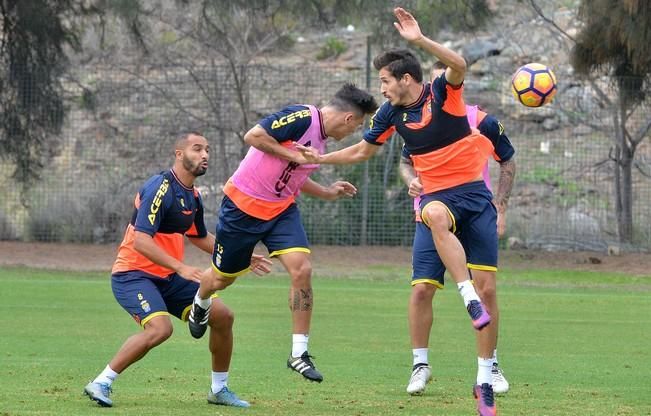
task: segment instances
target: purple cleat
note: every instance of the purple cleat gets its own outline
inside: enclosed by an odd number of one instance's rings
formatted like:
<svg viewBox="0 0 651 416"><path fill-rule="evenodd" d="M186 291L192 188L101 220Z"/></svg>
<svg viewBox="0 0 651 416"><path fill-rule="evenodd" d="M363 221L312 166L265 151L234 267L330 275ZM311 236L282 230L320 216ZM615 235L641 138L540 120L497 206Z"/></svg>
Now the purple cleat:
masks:
<svg viewBox="0 0 651 416"><path fill-rule="evenodd" d="M467 310L471 318L473 327L477 330L481 330L491 322L491 318L487 311L485 307L480 301L473 300L468 303Z"/></svg>
<svg viewBox="0 0 651 416"><path fill-rule="evenodd" d="M473 392L474 397L477 401L477 408L479 416L496 416L497 414L493 390L491 385L487 383L483 383L482 385L474 385Z"/></svg>

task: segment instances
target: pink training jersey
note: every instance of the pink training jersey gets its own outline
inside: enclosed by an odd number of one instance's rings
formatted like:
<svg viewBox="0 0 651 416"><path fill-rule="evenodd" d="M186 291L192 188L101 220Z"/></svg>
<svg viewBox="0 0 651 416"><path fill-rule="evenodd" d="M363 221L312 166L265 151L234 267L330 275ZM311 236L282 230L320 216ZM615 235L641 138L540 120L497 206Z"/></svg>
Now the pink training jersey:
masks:
<svg viewBox="0 0 651 416"><path fill-rule="evenodd" d="M478 106L474 106L466 105L467 118L471 128L477 129L480 122L478 115L479 110ZM492 192L492 189L488 164L487 161L482 172L483 179L488 189ZM414 199L413 206L416 213L417 221L420 221L420 195Z"/></svg>
<svg viewBox="0 0 651 416"><path fill-rule="evenodd" d="M301 188L312 172L319 168L319 164L306 164L302 165L282 159L266 153L255 148L251 147L230 180L235 187L241 192L252 198L273 203L292 202L299 193ZM323 136L319 113L315 106L305 105L311 113L311 124L305 132L298 140L281 142L285 147L295 148L296 144L313 147L321 153L325 153L326 147L326 137ZM253 216L267 220L265 213L249 212L234 201L238 207Z"/></svg>

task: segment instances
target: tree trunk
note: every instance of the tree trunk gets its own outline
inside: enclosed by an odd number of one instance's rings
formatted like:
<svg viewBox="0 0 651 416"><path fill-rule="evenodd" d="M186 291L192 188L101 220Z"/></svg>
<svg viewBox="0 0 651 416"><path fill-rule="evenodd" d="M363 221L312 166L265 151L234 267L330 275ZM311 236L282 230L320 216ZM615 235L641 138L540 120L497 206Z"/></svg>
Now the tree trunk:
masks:
<svg viewBox="0 0 651 416"><path fill-rule="evenodd" d="M627 243L631 243L633 239L633 215L632 162L633 161L630 149L624 148L621 152L621 158L618 164L619 176L620 184L619 182L621 200L620 211L618 214L618 231L620 242Z"/></svg>
<svg viewBox="0 0 651 416"><path fill-rule="evenodd" d="M626 139L625 108L620 99L619 109L615 117L616 146L614 158L615 158L615 184L616 206L616 213L619 241L622 243L631 243L633 238L633 221L632 208L633 202L632 191L632 166L634 150Z"/></svg>

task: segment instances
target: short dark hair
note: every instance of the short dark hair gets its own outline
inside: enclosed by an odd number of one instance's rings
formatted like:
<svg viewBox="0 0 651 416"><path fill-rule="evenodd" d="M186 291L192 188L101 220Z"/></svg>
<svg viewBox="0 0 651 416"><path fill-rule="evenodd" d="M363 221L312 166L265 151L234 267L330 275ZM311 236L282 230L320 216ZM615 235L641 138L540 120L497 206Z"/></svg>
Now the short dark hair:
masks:
<svg viewBox="0 0 651 416"><path fill-rule="evenodd" d="M378 105L374 97L367 92L357 87L352 83L345 83L335 94L333 98L328 104L342 111L355 111L361 115L374 113L378 107Z"/></svg>
<svg viewBox="0 0 651 416"><path fill-rule="evenodd" d="M385 67L391 74L394 78L401 79L407 72L417 82L422 82L423 77L420 63L414 54L408 50L402 49L396 49L384 52L374 58L373 62L374 68L378 71Z"/></svg>
<svg viewBox="0 0 651 416"><path fill-rule="evenodd" d="M178 135L174 143L174 150L177 150L185 148L186 143L189 137L189 136L194 135L203 137L202 133L196 130L188 130Z"/></svg>

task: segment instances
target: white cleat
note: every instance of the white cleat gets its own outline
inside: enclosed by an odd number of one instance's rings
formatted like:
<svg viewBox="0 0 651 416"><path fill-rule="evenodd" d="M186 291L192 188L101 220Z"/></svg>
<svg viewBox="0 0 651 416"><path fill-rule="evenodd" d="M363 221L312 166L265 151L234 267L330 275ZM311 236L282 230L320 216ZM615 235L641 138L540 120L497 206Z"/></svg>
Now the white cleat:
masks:
<svg viewBox="0 0 651 416"><path fill-rule="evenodd" d="M432 380L432 373L431 368L427 365L421 365L414 369L412 373L406 390L410 395L417 396L421 395L425 392L426 384Z"/></svg>
<svg viewBox="0 0 651 416"><path fill-rule="evenodd" d="M504 375L501 369L496 362L494 364L491 372L492 380L492 384L494 393L499 394L503 394L509 391L509 384Z"/></svg>

